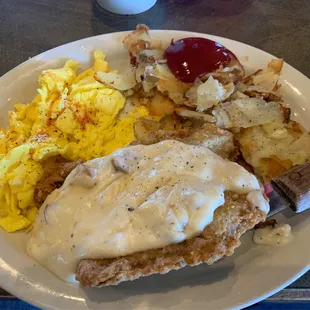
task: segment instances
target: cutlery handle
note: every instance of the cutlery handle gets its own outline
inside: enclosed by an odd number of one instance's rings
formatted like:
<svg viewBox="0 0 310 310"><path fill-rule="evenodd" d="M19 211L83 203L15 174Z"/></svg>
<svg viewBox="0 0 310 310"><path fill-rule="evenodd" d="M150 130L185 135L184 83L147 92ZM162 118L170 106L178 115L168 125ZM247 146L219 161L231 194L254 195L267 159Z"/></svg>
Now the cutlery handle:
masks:
<svg viewBox="0 0 310 310"><path fill-rule="evenodd" d="M299 213L309 208L310 208L310 162L297 166L284 173L278 177L274 178L271 182L272 186L277 192L291 203L290 207L292 208L294 212Z"/></svg>

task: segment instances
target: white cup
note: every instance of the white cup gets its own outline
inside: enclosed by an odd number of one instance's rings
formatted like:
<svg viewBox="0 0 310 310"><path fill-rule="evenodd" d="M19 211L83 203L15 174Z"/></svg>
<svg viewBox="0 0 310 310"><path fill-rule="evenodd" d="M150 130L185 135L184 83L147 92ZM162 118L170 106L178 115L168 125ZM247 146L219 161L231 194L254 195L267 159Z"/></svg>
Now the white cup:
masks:
<svg viewBox="0 0 310 310"><path fill-rule="evenodd" d="M98 4L103 8L111 12L116 14L127 15L132 15L141 13L146 11L155 5L155 4L157 0L97 0Z"/></svg>

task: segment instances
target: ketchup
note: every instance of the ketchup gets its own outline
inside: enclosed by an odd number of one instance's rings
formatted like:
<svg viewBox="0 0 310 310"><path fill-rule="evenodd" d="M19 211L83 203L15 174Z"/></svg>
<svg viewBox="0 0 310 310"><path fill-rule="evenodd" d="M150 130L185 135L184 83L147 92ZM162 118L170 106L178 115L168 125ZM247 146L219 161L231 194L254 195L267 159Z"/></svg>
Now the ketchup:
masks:
<svg viewBox="0 0 310 310"><path fill-rule="evenodd" d="M170 46L165 50L164 57L166 58L168 66L177 79L183 82L188 83L193 82L198 77L216 70L222 65L225 66L232 60L237 60L237 57L229 50L220 44L208 39L196 37L186 38L176 41L172 41Z"/></svg>

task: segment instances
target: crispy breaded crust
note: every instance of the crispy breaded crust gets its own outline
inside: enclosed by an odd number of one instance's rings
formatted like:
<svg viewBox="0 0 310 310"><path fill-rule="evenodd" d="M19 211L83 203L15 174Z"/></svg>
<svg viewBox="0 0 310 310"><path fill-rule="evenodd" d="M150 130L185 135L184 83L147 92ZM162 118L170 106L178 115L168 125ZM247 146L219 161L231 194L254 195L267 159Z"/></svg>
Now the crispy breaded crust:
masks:
<svg viewBox="0 0 310 310"><path fill-rule="evenodd" d="M79 165L82 161L80 160L73 162L68 161L60 156L49 159L44 163L43 161L44 173L40 181L36 185L34 193L34 199L35 203L38 208L42 205L48 195L54 190L62 185L64 181L71 171Z"/></svg>
<svg viewBox="0 0 310 310"><path fill-rule="evenodd" d="M164 274L172 270L176 270L189 265L193 266L203 263L211 264L223 257L232 255L235 248L240 245L240 238L243 233L252 228L258 223L266 219L266 214L251 204L247 201L245 195L240 195L230 192L225 192L225 204L215 211L213 222L205 228L203 232L198 236L180 243L167 246L163 248L145 251L113 259L85 259L79 262L76 274L76 278L82 285L90 287L98 287L110 285L116 285L121 282L134 280L140 277L158 273Z"/></svg>

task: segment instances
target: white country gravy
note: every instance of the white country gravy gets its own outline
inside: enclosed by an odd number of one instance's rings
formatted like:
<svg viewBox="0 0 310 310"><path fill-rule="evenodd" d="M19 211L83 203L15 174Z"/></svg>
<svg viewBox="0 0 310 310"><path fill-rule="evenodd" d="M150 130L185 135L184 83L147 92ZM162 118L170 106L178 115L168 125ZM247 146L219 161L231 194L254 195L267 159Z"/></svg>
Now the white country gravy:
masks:
<svg viewBox="0 0 310 310"><path fill-rule="evenodd" d="M50 194L40 209L28 246L28 253L38 261L62 279L69 282L73 281L76 268L79 261L85 258L112 258L150 249L160 248L170 244L178 243L199 234L206 226L212 222L215 209L224 204L224 191L229 190L241 194L247 194L249 201L265 212L269 212L269 205L263 197L256 177L237 164L223 159L206 148L186 144L176 141L164 141L157 144L147 146L139 145L118 150L108 156L89 161L79 166L70 173L62 187Z"/></svg>
<svg viewBox="0 0 310 310"><path fill-rule="evenodd" d="M270 226L267 226L263 228L259 228L254 231L253 240L253 242L259 245L278 246L283 246L290 243L292 241L293 237L291 230L291 226L287 224L279 225L276 224L274 227Z"/></svg>

